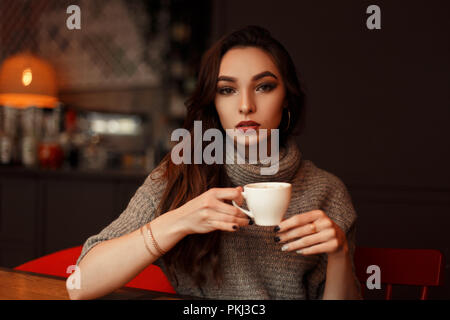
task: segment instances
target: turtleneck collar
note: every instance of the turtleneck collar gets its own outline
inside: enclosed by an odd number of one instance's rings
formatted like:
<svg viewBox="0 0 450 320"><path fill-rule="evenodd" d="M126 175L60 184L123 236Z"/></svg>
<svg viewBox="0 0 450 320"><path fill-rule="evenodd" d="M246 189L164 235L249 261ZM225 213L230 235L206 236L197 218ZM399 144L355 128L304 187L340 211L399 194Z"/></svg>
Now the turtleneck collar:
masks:
<svg viewBox="0 0 450 320"><path fill-rule="evenodd" d="M263 164L259 162L255 164L249 164L247 160L245 164L237 164L235 160L232 164L226 163L224 164L226 172L234 186L243 186L250 183L275 181L280 182L290 182L300 167L302 157L298 146L293 137L287 140L286 147L280 147L278 165L278 172L273 175L261 175L261 168L270 166L272 164ZM234 156L236 160L237 151L235 150Z"/></svg>

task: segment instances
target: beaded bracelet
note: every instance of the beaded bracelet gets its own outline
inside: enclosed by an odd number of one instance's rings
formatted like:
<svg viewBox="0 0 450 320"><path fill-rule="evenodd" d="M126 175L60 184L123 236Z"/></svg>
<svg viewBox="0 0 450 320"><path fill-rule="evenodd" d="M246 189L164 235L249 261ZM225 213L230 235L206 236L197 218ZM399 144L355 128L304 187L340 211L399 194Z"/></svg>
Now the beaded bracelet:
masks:
<svg viewBox="0 0 450 320"><path fill-rule="evenodd" d="M151 238L153 245L157 250L160 254L160 255L164 255L166 252L160 248L160 247L156 241L152 232L151 225L151 223L147 223L149 224L145 225L146 228L150 238Z"/></svg>

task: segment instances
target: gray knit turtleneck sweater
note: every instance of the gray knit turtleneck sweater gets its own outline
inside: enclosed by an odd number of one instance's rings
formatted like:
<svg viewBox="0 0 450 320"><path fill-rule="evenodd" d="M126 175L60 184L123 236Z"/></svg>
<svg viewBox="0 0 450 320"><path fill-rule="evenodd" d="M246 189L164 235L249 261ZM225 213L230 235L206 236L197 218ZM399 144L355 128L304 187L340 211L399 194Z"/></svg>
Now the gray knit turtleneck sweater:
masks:
<svg viewBox="0 0 450 320"><path fill-rule="evenodd" d="M171 283L179 294L217 299L322 299L326 277L327 255L302 256L294 252L281 252L281 244L274 243L273 227L264 227L251 225L234 232L222 232L220 246L220 255L223 273L223 285L219 288L213 283L199 288L195 286L189 276L181 272L177 273L178 285L173 280ZM292 197L285 218L316 209L322 209L347 235L350 252L352 257L355 246L355 228L356 214L345 186L337 177L316 167L311 161L303 160L295 140L289 140L285 148L280 148L279 157L279 171L274 175L260 175L261 164L225 164L226 171L234 186L263 181L275 181L290 182L292 186ZM125 211L114 221L97 235L90 237L85 243L78 261L94 246L100 242L130 233L155 218L155 212L164 188L164 184L156 184L149 176L133 197ZM167 274L162 258L154 262ZM358 287L359 283L355 276L355 282ZM151 173L156 173L158 168Z"/></svg>

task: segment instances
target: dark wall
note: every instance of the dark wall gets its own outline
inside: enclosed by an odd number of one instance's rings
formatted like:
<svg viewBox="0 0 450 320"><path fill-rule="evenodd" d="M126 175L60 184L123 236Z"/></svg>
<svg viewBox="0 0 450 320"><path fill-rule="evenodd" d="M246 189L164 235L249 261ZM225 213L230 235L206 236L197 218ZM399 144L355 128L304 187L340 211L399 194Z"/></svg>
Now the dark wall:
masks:
<svg viewBox="0 0 450 320"><path fill-rule="evenodd" d="M138 188L146 178L147 173L110 171L99 172L91 171L45 170L22 168L0 167L0 267L16 267L26 262L60 250L82 245L91 236L97 234L121 214Z"/></svg>
<svg viewBox="0 0 450 320"><path fill-rule="evenodd" d="M305 133L298 139L305 158L312 160L316 165L339 176L349 188L359 216L357 241L359 246L418 248L433 248L441 250L450 261L450 171L448 167L450 160L449 138L450 134L450 20L450 1L271 1L267 0L249 1L215 1L212 41L225 33L249 24L256 24L268 28L274 36L284 44L294 60L308 97ZM375 3L381 7L381 30L368 30L366 26L366 7ZM446 268L447 286L430 291L432 298L450 299L450 269L447 261ZM401 297L407 298L412 291L400 288Z"/></svg>

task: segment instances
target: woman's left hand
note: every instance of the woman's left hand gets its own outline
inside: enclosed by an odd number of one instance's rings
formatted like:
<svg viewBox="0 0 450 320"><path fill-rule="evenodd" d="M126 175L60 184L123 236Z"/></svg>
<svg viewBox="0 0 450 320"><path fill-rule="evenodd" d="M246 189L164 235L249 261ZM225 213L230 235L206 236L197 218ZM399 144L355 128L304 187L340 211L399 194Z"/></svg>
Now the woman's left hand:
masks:
<svg viewBox="0 0 450 320"><path fill-rule="evenodd" d="M321 210L316 210L293 216L283 221L278 226L280 230L276 233L275 240L277 242L283 243L282 251L295 251L303 255L310 255L326 253L330 256L342 253L346 253L348 249L346 236L340 227L335 223Z"/></svg>

